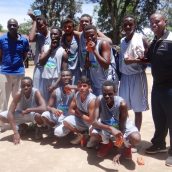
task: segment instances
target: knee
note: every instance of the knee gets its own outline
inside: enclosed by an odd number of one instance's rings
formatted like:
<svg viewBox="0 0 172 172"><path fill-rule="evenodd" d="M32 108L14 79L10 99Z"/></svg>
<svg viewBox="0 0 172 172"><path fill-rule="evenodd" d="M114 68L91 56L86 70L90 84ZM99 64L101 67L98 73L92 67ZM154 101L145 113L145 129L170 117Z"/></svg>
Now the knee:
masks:
<svg viewBox="0 0 172 172"><path fill-rule="evenodd" d="M34 120L35 120L37 124L42 125L43 123L43 121L41 115L37 113L35 116Z"/></svg>
<svg viewBox="0 0 172 172"><path fill-rule="evenodd" d="M141 136L139 132L135 132L131 133L128 137L129 141L132 146L135 146L139 144L141 140Z"/></svg>
<svg viewBox="0 0 172 172"><path fill-rule="evenodd" d="M58 126L60 127L55 128L54 133L55 136L59 137L63 137L67 135L70 131L66 128L63 126L64 127Z"/></svg>
<svg viewBox="0 0 172 172"><path fill-rule="evenodd" d="M63 123L65 127L69 128L69 123L68 122L64 120Z"/></svg>

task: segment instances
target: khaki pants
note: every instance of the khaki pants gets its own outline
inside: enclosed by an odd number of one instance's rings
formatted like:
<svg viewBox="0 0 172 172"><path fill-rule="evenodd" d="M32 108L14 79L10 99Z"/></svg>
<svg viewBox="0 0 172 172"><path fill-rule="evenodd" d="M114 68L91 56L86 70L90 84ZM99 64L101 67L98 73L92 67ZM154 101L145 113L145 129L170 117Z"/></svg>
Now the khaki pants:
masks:
<svg viewBox="0 0 172 172"><path fill-rule="evenodd" d="M21 80L23 76L10 75L6 75L0 74L0 112L3 111L7 110L8 106L8 105L9 100L11 93L13 98L19 89L20 87Z"/></svg>

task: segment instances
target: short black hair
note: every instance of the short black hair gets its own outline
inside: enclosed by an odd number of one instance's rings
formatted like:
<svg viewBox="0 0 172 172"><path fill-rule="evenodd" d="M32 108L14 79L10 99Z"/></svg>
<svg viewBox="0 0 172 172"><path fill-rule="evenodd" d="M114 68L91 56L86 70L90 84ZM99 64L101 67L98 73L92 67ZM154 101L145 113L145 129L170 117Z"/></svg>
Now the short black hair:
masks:
<svg viewBox="0 0 172 172"><path fill-rule="evenodd" d="M91 85L91 81L90 80L87 76L83 75L83 77L82 75L78 81L78 84L87 83L85 84Z"/></svg>
<svg viewBox="0 0 172 172"><path fill-rule="evenodd" d="M67 18L63 20L61 25L62 25L63 28L65 24L68 23L72 23L73 27L75 26L74 21L72 19L68 18Z"/></svg>
<svg viewBox="0 0 172 172"><path fill-rule="evenodd" d="M85 25L84 32L88 30L92 29L97 32L97 30L96 26L92 25L87 25L86 27Z"/></svg>
<svg viewBox="0 0 172 172"><path fill-rule="evenodd" d="M56 31L57 29L60 34L61 36L62 34L62 30L57 26L52 26L50 30L56 29Z"/></svg>
<svg viewBox="0 0 172 172"><path fill-rule="evenodd" d="M30 81L33 86L33 79L32 81L31 77L26 76L22 78L21 81L26 80L30 80Z"/></svg>
<svg viewBox="0 0 172 172"><path fill-rule="evenodd" d="M18 21L16 19L12 18L8 20L7 25L8 26L11 22L15 22L17 25L18 27Z"/></svg>
<svg viewBox="0 0 172 172"><path fill-rule="evenodd" d="M90 23L92 23L92 17L88 14L82 14L82 17L81 15L80 19L84 17L88 17L90 19Z"/></svg>
<svg viewBox="0 0 172 172"><path fill-rule="evenodd" d="M103 89L103 87L108 86L112 86L115 93L117 92L117 87L115 83L109 80L108 80L104 81L104 82L102 86L102 91Z"/></svg>
<svg viewBox="0 0 172 172"><path fill-rule="evenodd" d="M69 72L72 77L72 73L71 70L67 69L65 69L61 71L61 75L63 71L64 72Z"/></svg>
<svg viewBox="0 0 172 172"><path fill-rule="evenodd" d="M42 15L41 16L37 16L36 18L36 22L38 20L43 20L43 23L46 25L48 25L47 19Z"/></svg>
<svg viewBox="0 0 172 172"><path fill-rule="evenodd" d="M136 17L135 16L131 14L128 14L124 16L123 21L127 18L132 18L135 24L136 24Z"/></svg>

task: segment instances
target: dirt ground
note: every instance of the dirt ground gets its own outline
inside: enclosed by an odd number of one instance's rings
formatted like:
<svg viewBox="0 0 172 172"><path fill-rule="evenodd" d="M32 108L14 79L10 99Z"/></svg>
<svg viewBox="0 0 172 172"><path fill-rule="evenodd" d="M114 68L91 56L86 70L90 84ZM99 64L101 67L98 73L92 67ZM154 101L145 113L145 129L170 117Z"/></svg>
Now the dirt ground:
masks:
<svg viewBox="0 0 172 172"><path fill-rule="evenodd" d="M72 136L65 137L57 140L54 138L49 139L45 136L42 140L38 141L34 140L33 135L33 131L28 132L25 137L22 138L21 144L15 146L12 141L12 131L7 131L0 134L0 172L82 172L89 172L87 171L96 172L113 172L117 171L124 172L130 171L139 172L160 172L164 171L167 172L171 172L172 168L165 166L165 159L167 158L167 154L163 153L151 156L144 153L145 148L151 145L150 140L153 134L154 130L153 121L152 123L151 109L143 113L143 122L141 130L142 140L140 146L139 144L138 153L134 153L132 160L122 160L120 165L114 165L112 162L114 152L112 151L110 155L105 158L100 158L96 157L96 150L92 149L82 148L79 146L74 146L70 144L70 139L72 139ZM150 69L147 69L147 73L149 90L149 103L150 101L150 95L152 83L152 78L150 73ZM136 159L141 156L144 160L146 165L140 166L138 165ZM33 66L30 66L26 71L26 76L32 76L33 70ZM129 113L132 119L133 117L133 113L131 110ZM169 139L167 136L167 146L169 146Z"/></svg>

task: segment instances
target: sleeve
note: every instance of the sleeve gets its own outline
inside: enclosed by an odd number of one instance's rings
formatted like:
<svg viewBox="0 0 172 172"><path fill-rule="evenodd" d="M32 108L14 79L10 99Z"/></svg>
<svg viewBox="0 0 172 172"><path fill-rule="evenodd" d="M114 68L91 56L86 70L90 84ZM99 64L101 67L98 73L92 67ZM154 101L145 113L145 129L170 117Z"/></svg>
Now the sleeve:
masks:
<svg viewBox="0 0 172 172"><path fill-rule="evenodd" d="M0 49L2 49L2 35L0 38Z"/></svg>
<svg viewBox="0 0 172 172"><path fill-rule="evenodd" d="M29 43L27 39L24 39L24 52L28 52L29 50Z"/></svg>

